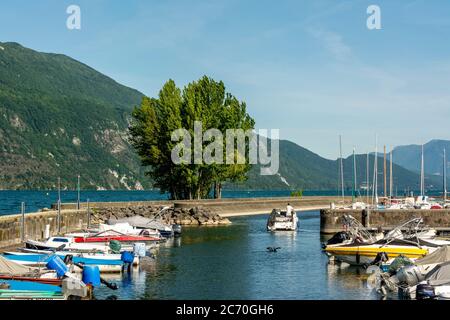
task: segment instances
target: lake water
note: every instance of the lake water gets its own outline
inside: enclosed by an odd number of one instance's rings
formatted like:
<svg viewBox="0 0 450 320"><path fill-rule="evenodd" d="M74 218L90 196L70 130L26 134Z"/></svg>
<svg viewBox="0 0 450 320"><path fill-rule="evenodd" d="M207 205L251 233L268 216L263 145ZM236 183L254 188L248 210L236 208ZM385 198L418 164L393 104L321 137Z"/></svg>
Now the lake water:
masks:
<svg viewBox="0 0 450 320"><path fill-rule="evenodd" d="M0 215L20 213L21 207L21 203L25 201L26 212L34 212L45 207L49 209L52 204L57 202L58 196L57 191L18 191L0 190ZM155 200L168 200L168 195L159 193L159 191L81 191L80 198L83 203L88 200L92 202L111 201L132 201ZM291 191L287 190L269 191L234 191L224 190L223 195L224 198L239 198L262 197L277 197L290 196ZM61 202L77 202L77 191L61 191ZM335 195L337 192L329 191L305 191L303 195Z"/></svg>
<svg viewBox="0 0 450 320"><path fill-rule="evenodd" d="M136 269L130 274L112 276L108 278L119 285L119 291L112 291L104 287L96 290L96 297L103 300L112 294L121 299L285 299L378 299L377 295L367 288L364 280L367 276L362 269L350 267L346 268L328 264L328 259L321 249L320 222L318 211L299 213L300 229L296 232L268 233L265 228L267 216L257 216L233 218L231 226L209 227L185 227L181 238L160 246L156 255L156 259L142 267L145 271ZM281 247L277 253L270 253L265 249L270 246Z"/></svg>

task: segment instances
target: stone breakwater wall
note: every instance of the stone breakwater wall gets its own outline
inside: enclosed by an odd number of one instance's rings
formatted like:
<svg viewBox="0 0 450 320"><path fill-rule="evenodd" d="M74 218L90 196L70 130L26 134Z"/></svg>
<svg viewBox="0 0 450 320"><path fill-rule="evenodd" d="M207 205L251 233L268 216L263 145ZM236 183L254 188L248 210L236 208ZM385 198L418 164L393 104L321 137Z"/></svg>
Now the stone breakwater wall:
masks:
<svg viewBox="0 0 450 320"><path fill-rule="evenodd" d="M111 207L93 208L92 211L93 223L103 223L110 219L119 219L136 216L141 216L146 218L150 218L160 217L162 221L169 224L192 225L196 226L213 225L224 225L231 224L230 220L222 217L219 214L212 212L210 208L196 207L189 208L185 207L171 207L162 211L161 210L161 206L147 205L137 205L139 206L117 207Z"/></svg>
<svg viewBox="0 0 450 320"><path fill-rule="evenodd" d="M24 229L24 238L27 239L40 240L44 239L46 227L46 225L49 225L49 236L57 235L58 231L58 215L57 211L44 211L46 212L32 213L25 214ZM22 215L8 215L6 216L0 216L0 248L12 247L21 243L22 239ZM61 213L61 218L60 229L61 233L66 233L82 229L87 227L88 216L86 210L63 210Z"/></svg>
<svg viewBox="0 0 450 320"><path fill-rule="evenodd" d="M285 209L288 202L298 211L311 210L318 210L324 208L329 208L332 202L336 203L340 201L341 197L315 196L306 196L301 198L295 197L256 198L247 198L204 200L191 200L179 201L181 200L172 201L168 200L164 201L145 201L123 202L93 202L89 204L90 208L100 209L107 208L123 208L144 206L145 207L153 206L157 207L161 206L165 206L189 209L196 207L208 209L214 214L218 214L222 217L241 216L255 214L269 214L273 208ZM62 209L76 209L76 203L62 203ZM81 208L85 208L88 203L81 203ZM346 201L351 201L351 198L347 198ZM53 205L52 208L55 209L57 205Z"/></svg>
<svg viewBox="0 0 450 320"><path fill-rule="evenodd" d="M341 218L344 214L350 214L366 227L375 229L379 227L388 230L407 220L417 217L422 217L424 221L424 224L437 230L442 233L448 233L450 230L450 210L367 210L353 210L331 209L322 209L320 213L321 233L328 234L332 234L343 230Z"/></svg>

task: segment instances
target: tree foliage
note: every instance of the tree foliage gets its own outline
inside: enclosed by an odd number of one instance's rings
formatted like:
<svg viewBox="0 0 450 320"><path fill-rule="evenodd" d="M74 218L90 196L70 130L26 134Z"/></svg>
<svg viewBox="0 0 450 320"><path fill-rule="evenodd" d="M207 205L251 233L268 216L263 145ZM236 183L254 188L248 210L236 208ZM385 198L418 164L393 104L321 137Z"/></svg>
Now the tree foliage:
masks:
<svg viewBox="0 0 450 320"><path fill-rule="evenodd" d="M140 106L134 109L132 114L133 120L129 128L132 143L141 159L142 165L149 168L148 174L155 182L155 187L159 188L161 192L168 192L173 199L193 199L207 198L214 189L214 197L221 198L222 183L226 181L235 182L246 180L246 174L250 168L248 161L244 164L227 164L223 163L201 164L188 163L178 164L173 163L171 159L172 150L178 142L171 141L171 133L178 129L185 128L194 138L194 121L202 121L202 134L209 129L218 129L223 135L223 146L226 145L225 133L227 129L234 129L253 130L255 122L246 111L246 104L227 92L224 83L215 81L205 76L197 81L191 82L181 91L172 80L167 81L159 92L158 98L152 98L144 97ZM202 150L215 140L210 141L203 141ZM223 148L223 159L225 159L225 148ZM235 157L240 156L235 149ZM248 152L248 141L246 142Z"/></svg>

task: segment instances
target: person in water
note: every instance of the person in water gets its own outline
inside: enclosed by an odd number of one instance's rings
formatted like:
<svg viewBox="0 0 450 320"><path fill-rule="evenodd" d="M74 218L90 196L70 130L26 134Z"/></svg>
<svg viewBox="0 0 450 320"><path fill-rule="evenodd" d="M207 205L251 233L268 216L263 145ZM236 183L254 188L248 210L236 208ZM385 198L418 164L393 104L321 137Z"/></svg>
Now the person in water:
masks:
<svg viewBox="0 0 450 320"><path fill-rule="evenodd" d="M291 216L294 210L294 209L290 204L289 202L287 205L286 216Z"/></svg>

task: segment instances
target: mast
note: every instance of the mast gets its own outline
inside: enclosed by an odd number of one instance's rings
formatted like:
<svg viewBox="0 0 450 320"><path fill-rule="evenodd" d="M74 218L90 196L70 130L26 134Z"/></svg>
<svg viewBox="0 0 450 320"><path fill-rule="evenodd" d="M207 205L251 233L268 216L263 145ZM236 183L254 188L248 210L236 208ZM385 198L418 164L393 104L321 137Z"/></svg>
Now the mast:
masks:
<svg viewBox="0 0 450 320"><path fill-rule="evenodd" d="M384 181L384 192L383 196L386 197L387 195L387 168L386 151L386 147L384 144L384 165L383 169Z"/></svg>
<svg viewBox="0 0 450 320"><path fill-rule="evenodd" d="M421 178L420 185L420 193L421 197L423 197L425 192L424 173L424 146L422 143L421 154L421 173L420 180Z"/></svg>
<svg viewBox="0 0 450 320"><path fill-rule="evenodd" d="M369 181L370 177L369 176L369 171L370 163L369 156L369 152L367 152L366 167L366 189L367 205L369 202L370 184Z"/></svg>
<svg viewBox="0 0 450 320"><path fill-rule="evenodd" d="M390 171L389 169L390 175L389 180L390 184L389 189L389 195L391 200L393 197L393 151L391 148L390 155Z"/></svg>
<svg viewBox="0 0 450 320"><path fill-rule="evenodd" d="M373 188L372 197L372 204L378 204L378 145L377 147L378 141L378 135L376 135L375 151L374 168Z"/></svg>
<svg viewBox="0 0 450 320"><path fill-rule="evenodd" d="M339 135L340 153L340 175L341 183L342 201L344 202L345 195L344 188L344 182L343 165L342 148L342 137L343 136Z"/></svg>
<svg viewBox="0 0 450 320"><path fill-rule="evenodd" d="M444 160L443 167L443 185L444 201L444 205L445 205L447 198L447 163L446 154L446 150L444 147L443 156Z"/></svg>
<svg viewBox="0 0 450 320"><path fill-rule="evenodd" d="M353 183L353 190L352 201L356 198L357 198L356 194L357 186L357 180L356 173L357 175L356 162L355 148L356 149L354 146L353 151L353 178L354 176Z"/></svg>

